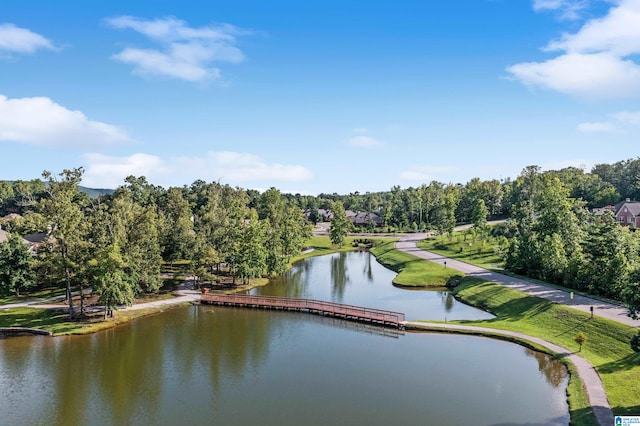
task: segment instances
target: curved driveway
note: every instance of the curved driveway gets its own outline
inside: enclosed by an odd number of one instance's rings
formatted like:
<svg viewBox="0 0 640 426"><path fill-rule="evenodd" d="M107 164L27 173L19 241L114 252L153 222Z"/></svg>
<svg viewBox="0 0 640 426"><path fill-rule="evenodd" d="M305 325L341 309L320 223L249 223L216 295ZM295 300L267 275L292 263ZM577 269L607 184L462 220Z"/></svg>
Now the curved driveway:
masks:
<svg viewBox="0 0 640 426"><path fill-rule="evenodd" d="M588 313L593 305L595 315L613 320L634 327L640 327L640 320L634 320L627 316L627 309L622 306L575 294L572 300L569 292L541 284L492 271L473 265L418 248L417 242L427 237L427 234L410 234L401 237L401 241L396 243L396 248L403 251L424 259L441 264L456 270L470 276L476 277L524 292L528 294L572 307Z"/></svg>

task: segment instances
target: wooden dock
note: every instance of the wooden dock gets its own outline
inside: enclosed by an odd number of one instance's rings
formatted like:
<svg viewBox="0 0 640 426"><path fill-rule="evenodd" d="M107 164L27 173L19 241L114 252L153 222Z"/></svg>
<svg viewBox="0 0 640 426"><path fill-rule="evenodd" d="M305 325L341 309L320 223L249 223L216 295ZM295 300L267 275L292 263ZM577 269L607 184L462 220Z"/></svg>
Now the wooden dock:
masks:
<svg viewBox="0 0 640 426"><path fill-rule="evenodd" d="M399 328L404 328L405 315L402 313L335 303L315 300L265 296L238 295L204 294L201 298L201 303L209 304L255 308L283 310L304 312L341 318L349 320Z"/></svg>

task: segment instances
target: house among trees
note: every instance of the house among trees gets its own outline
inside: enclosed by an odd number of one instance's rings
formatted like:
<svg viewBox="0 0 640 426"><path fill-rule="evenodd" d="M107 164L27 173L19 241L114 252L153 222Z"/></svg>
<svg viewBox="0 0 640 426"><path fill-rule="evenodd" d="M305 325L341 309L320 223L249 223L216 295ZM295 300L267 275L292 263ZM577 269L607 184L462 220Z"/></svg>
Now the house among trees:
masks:
<svg viewBox="0 0 640 426"><path fill-rule="evenodd" d="M626 199L626 201L621 202L614 206L615 210L615 217L618 222L623 226L630 226L636 228L640 228L640 202L634 201L629 200L631 199Z"/></svg>
<svg viewBox="0 0 640 426"><path fill-rule="evenodd" d="M364 212L358 212L356 215L350 218L353 222L355 226L362 227L372 224L377 227L382 226L383 222L382 218L378 215L374 213Z"/></svg>
<svg viewBox="0 0 640 426"><path fill-rule="evenodd" d="M29 251L32 255L36 255L39 247L50 238L48 234L44 233L36 233L32 234L29 234L22 237L22 241L30 246ZM9 237L9 233L2 229L2 227L0 224L0 244L8 241Z"/></svg>

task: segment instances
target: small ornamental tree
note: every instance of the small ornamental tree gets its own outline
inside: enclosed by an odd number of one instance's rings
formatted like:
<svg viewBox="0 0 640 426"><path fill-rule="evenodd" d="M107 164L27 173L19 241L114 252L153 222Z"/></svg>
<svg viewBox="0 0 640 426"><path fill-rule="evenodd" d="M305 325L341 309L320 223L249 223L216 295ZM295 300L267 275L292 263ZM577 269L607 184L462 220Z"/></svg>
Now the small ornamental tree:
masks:
<svg viewBox="0 0 640 426"><path fill-rule="evenodd" d="M586 343L587 339L586 335L583 333L581 332L577 334L574 339L575 341L579 346L579 352L581 352L582 346Z"/></svg>

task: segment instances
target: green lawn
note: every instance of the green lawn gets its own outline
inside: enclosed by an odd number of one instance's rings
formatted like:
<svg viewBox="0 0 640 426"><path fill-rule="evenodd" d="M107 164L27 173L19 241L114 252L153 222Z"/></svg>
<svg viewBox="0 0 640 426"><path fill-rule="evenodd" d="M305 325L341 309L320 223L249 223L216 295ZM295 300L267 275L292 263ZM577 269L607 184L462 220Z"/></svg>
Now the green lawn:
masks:
<svg viewBox="0 0 640 426"><path fill-rule="evenodd" d="M497 318L492 320L467 322L464 323L486 327L520 332L546 340L577 352L580 346L573 340L580 331L586 335L587 341L583 346L581 355L595 367L601 378L614 413L618 415L640 414L640 355L632 351L629 344L630 338L637 332L635 328L597 317L591 319L590 314L561 305L492 283L485 282L474 278L465 278L460 286L455 289L456 295L460 300L493 313ZM571 401L572 415L586 412L586 400L582 402L578 401Z"/></svg>
<svg viewBox="0 0 640 426"><path fill-rule="evenodd" d="M474 241L471 235L467 235L465 240L465 231L461 231L454 233L451 239L445 235L429 238L418 242L418 247L430 251L482 267L489 269L502 269L503 265L503 260L496 252L497 240L491 237L479 238Z"/></svg>
<svg viewBox="0 0 640 426"><path fill-rule="evenodd" d="M28 302L34 299L48 298L52 297L61 296L65 295L66 289L63 287L59 287L57 288L49 288L38 290L31 292L25 294L18 297L14 295L0 296L0 305L7 304L19 303Z"/></svg>
<svg viewBox="0 0 640 426"><path fill-rule="evenodd" d="M457 271L432 262L425 261L413 255L395 249L395 240L391 241L387 240L378 244L370 250L374 254L379 262L390 269L398 273L393 282L401 286L420 287L444 287L447 282L451 277L459 275Z"/></svg>
<svg viewBox="0 0 640 426"><path fill-rule="evenodd" d="M329 236L314 236L307 241L306 246L314 250L291 258L290 263L291 264L303 259L311 257L320 256L337 252L352 251L356 249L351 245L355 239L363 239L360 237L346 237L343 246L339 247L332 245ZM378 238L370 238L378 243L385 240Z"/></svg>

